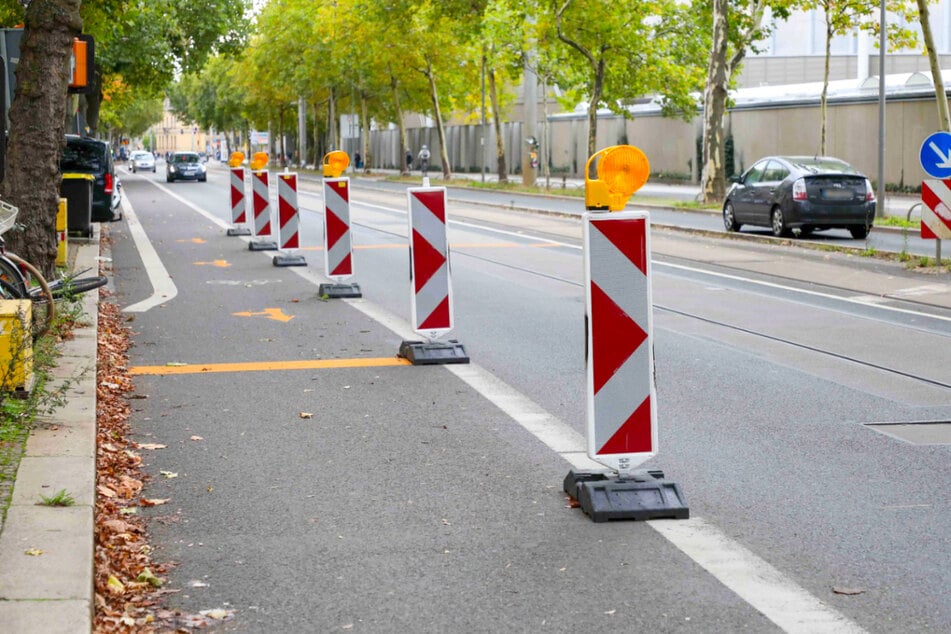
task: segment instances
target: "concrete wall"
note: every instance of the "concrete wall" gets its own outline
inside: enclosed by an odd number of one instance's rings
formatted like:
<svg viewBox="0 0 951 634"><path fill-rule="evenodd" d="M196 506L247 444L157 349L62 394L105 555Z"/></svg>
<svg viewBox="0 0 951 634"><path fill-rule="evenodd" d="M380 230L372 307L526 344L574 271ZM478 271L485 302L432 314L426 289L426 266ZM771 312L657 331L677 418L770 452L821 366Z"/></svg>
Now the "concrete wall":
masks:
<svg viewBox="0 0 951 634"><path fill-rule="evenodd" d="M733 134L735 171L740 172L765 154L814 154L818 151L820 117L818 104L763 107L731 110L727 118L727 129ZM613 115L599 117L597 148L626 143L639 147L649 157L652 175L662 174L697 177L697 148L702 125L699 116L690 122L650 114L627 120ZM919 163L919 148L925 137L937 129L936 107L933 98L899 99L890 97L886 109L886 183L914 185L926 177ZM874 180L878 172L878 101L830 104L827 127L827 155L836 156L854 165ZM587 119L580 115L559 115L549 122L547 135L551 150L550 164L553 174L582 175L587 156ZM453 171L478 172L482 156L480 125L446 127ZM371 167L394 168L399 166L398 131L394 129L371 132ZM520 124L516 122L503 125L509 173L516 174L521 163ZM431 164L434 171L440 164L435 128L410 129L410 144L415 156L423 142L429 146L433 157ZM492 126L486 126L487 172L495 172L495 140ZM538 134L544 145L546 135L541 124Z"/></svg>

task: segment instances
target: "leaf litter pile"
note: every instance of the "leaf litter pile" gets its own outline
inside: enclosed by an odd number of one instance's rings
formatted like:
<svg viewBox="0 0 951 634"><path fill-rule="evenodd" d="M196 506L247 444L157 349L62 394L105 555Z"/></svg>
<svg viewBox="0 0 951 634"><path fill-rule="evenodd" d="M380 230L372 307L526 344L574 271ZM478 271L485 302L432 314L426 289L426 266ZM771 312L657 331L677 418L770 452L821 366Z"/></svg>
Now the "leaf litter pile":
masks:
<svg viewBox="0 0 951 634"><path fill-rule="evenodd" d="M99 304L97 391L97 476L95 522L95 605L94 632L101 633L187 632L230 617L230 611L205 611L196 615L162 608L162 596L178 590L163 589L163 576L171 564L153 562L147 538L146 522L138 513L139 508L159 505L169 501L143 498L141 493L146 477L142 469L141 449L159 449L162 445L139 445L129 438L129 403L134 387L128 368L129 331L123 323L117 305L102 298Z"/></svg>

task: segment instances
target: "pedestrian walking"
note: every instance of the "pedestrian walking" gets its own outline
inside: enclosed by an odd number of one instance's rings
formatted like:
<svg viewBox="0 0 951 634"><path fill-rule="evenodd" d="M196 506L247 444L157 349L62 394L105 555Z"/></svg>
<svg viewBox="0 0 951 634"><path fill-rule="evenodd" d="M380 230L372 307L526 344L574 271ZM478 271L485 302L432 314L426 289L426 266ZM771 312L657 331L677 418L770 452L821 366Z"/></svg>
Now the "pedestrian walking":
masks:
<svg viewBox="0 0 951 634"><path fill-rule="evenodd" d="M410 149L407 148L406 153L406 167L407 171L412 169L413 158L413 154Z"/></svg>

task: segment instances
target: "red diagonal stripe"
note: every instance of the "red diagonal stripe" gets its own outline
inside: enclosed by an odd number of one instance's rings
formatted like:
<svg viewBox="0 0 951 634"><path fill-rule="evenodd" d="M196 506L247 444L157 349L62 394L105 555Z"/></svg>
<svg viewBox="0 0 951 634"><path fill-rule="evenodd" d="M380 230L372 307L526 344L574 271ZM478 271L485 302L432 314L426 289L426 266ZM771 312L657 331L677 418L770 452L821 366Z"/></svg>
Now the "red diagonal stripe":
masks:
<svg viewBox="0 0 951 634"><path fill-rule="evenodd" d="M413 192L413 194L432 214L435 217L445 224L445 200L443 190L433 191Z"/></svg>
<svg viewBox="0 0 951 634"><path fill-rule="evenodd" d="M326 211L327 237L328 248L332 247L338 242L348 229L348 225L328 208Z"/></svg>
<svg viewBox="0 0 951 634"><path fill-rule="evenodd" d="M352 275L351 260L351 254L348 253L340 262L330 273L332 275Z"/></svg>
<svg viewBox="0 0 951 634"><path fill-rule="evenodd" d="M934 210L941 201L937 195L932 190L926 180L922 185L922 201L928 209Z"/></svg>
<svg viewBox="0 0 951 634"><path fill-rule="evenodd" d="M450 326L449 311L449 301L447 295L424 321L419 326L420 330L430 329L447 328Z"/></svg>
<svg viewBox="0 0 951 634"><path fill-rule="evenodd" d="M615 220L593 221L595 227L624 255L646 276L647 259L646 246L646 220L641 218L623 220Z"/></svg>
<svg viewBox="0 0 951 634"><path fill-rule="evenodd" d="M446 258L429 243L415 230L413 232L413 259L415 275L415 292L418 293L445 262Z"/></svg>
<svg viewBox="0 0 951 634"><path fill-rule="evenodd" d="M347 186L347 182L343 181L335 181L327 183L344 201L348 202L349 190Z"/></svg>
<svg viewBox="0 0 951 634"><path fill-rule="evenodd" d="M593 358L594 394L599 391L647 338L645 331L632 319L599 287L592 280L591 285Z"/></svg>
<svg viewBox="0 0 951 634"><path fill-rule="evenodd" d="M288 222L296 215L298 210L283 198L279 198L279 217L280 227L283 229Z"/></svg>
<svg viewBox="0 0 951 634"><path fill-rule="evenodd" d="M596 454L616 454L652 452L651 415L651 400L649 395L603 446L598 450Z"/></svg>
<svg viewBox="0 0 951 634"><path fill-rule="evenodd" d="M922 222L920 225L921 229L920 235L921 239L937 239L937 236L926 223Z"/></svg>

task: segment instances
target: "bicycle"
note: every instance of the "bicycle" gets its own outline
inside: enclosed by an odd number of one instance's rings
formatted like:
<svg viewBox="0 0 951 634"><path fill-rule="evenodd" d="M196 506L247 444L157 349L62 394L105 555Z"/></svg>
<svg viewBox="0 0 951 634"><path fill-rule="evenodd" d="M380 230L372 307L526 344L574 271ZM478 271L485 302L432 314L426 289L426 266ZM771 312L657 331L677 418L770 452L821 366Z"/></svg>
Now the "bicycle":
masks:
<svg viewBox="0 0 951 634"><path fill-rule="evenodd" d="M18 208L0 200L0 299L29 299L32 304L32 332L35 339L48 332L55 315L55 301L71 297L104 286L108 280L104 276L78 277L89 270L73 275L65 275L49 283L33 265L16 255L5 250L2 235L15 225Z"/></svg>

